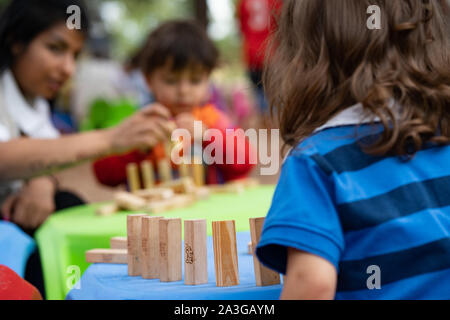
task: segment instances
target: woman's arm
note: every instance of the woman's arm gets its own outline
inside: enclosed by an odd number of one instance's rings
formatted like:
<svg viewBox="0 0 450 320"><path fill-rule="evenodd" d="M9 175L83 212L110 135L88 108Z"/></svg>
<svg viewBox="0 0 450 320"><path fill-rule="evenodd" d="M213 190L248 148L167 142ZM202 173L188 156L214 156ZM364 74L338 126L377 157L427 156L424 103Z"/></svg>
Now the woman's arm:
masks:
<svg viewBox="0 0 450 320"><path fill-rule="evenodd" d="M107 131L96 131L76 135L64 136L58 139L51 139L47 140L22 138L0 143L0 152L1 156L0 167L0 179L4 180L23 179L42 174L47 174L73 165L85 160L89 160L106 153L111 149L111 142Z"/></svg>
<svg viewBox="0 0 450 320"><path fill-rule="evenodd" d="M287 272L281 299L286 300L329 300L334 299L336 291L337 279L337 273L335 267L328 261L316 255L311 254L291 248L289 248L288 253Z"/></svg>
<svg viewBox="0 0 450 320"><path fill-rule="evenodd" d="M154 107L143 110L130 117L117 127L109 129L65 136L58 139L46 140L22 138L0 143L0 180L8 180L28 178L33 176L45 174L68 167L83 161L94 159L112 152L122 152L135 148L151 148L160 141L169 139L171 132L174 128L174 124L168 121L169 113L166 108Z"/></svg>

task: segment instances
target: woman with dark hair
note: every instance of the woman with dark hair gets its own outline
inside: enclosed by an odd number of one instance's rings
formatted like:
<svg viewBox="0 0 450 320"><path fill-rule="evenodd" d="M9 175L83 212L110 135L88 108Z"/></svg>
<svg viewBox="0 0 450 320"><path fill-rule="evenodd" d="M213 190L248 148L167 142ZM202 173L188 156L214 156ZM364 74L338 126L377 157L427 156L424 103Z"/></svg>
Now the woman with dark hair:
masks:
<svg viewBox="0 0 450 320"><path fill-rule="evenodd" d="M77 57L80 53L88 34L89 26L86 8L82 0L12 0L0 17L0 152L2 159L0 163L0 199L1 213L4 219L12 221L31 233L44 222L52 212L65 206L80 204L81 200L65 194L62 199L57 191L57 182L50 176L36 177L84 160L88 160L114 152L125 151L132 148L144 148L151 147L170 136L171 127L166 110L158 108L145 109L133 116L117 127L105 130L61 137L50 121L48 100L54 99L62 87L75 71ZM73 17L80 22L80 28L69 28L67 21ZM69 7L78 9L70 13ZM25 181L16 179L30 179Z"/></svg>

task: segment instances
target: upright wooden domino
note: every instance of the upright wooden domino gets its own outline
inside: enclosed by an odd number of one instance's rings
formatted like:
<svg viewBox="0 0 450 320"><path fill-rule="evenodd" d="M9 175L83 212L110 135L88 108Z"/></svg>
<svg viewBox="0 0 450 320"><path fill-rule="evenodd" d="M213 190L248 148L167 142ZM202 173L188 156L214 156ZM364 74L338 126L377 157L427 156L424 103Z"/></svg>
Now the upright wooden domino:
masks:
<svg viewBox="0 0 450 320"><path fill-rule="evenodd" d="M195 184L197 187L201 187L205 185L205 170L203 164L197 164L194 160L194 162L192 165L192 169L193 177Z"/></svg>
<svg viewBox="0 0 450 320"><path fill-rule="evenodd" d="M141 228L142 217L148 216L145 214L135 214L127 216L127 233L128 261L128 276L138 276L142 274L141 257L142 245L141 234L142 226Z"/></svg>
<svg viewBox="0 0 450 320"><path fill-rule="evenodd" d="M189 166L183 161L178 167L179 173L179 177L181 178L185 178L190 177Z"/></svg>
<svg viewBox="0 0 450 320"><path fill-rule="evenodd" d="M178 281L182 280L182 260L181 229L181 219L177 218L159 219L160 246L159 265L160 265L159 272L160 282L166 282Z"/></svg>
<svg viewBox="0 0 450 320"><path fill-rule="evenodd" d="M280 277L279 273L273 271L267 268L260 263L256 255L254 250L259 242L265 219L266 218L249 218L250 226L250 230L252 243L253 255L254 268L256 284L258 286L268 286L273 285L280 284Z"/></svg>
<svg viewBox="0 0 450 320"><path fill-rule="evenodd" d="M235 220L231 221L214 221L212 224L213 237L214 257L215 268L216 286L221 287L232 286L239 285L239 273L238 266L237 247L235 227Z"/></svg>
<svg viewBox="0 0 450 320"><path fill-rule="evenodd" d="M159 217L148 216L142 218L142 236L141 234L142 242L142 277L146 279L155 279L159 278L159 257L160 243L159 226L159 222L163 217Z"/></svg>
<svg viewBox="0 0 450 320"><path fill-rule="evenodd" d="M162 159L158 161L158 172L159 178L162 183L166 183L172 180L173 179L171 165L168 159Z"/></svg>
<svg viewBox="0 0 450 320"><path fill-rule="evenodd" d="M141 162L141 172L143 180L144 188L146 189L150 189L154 187L155 182L154 173L154 169L153 165L150 161L146 160Z"/></svg>
<svg viewBox="0 0 450 320"><path fill-rule="evenodd" d="M126 168L128 184L131 193L132 193L140 189L140 181L138 167L135 163L129 163Z"/></svg>
<svg viewBox="0 0 450 320"><path fill-rule="evenodd" d="M205 218L200 220L184 220L184 242L185 246L184 250L185 280L185 285L196 285L208 283L207 258L207 226Z"/></svg>

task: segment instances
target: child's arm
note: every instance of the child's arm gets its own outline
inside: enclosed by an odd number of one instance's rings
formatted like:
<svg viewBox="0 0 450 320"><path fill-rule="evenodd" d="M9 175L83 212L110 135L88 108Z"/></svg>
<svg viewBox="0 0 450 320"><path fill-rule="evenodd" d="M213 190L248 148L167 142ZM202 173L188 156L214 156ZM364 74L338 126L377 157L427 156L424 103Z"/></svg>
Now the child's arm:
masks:
<svg viewBox="0 0 450 320"><path fill-rule="evenodd" d="M337 279L337 273L335 267L329 262L323 258L309 253L290 248L288 250L287 274L281 297L282 300L327 300L334 299L336 291Z"/></svg>
<svg viewBox="0 0 450 320"><path fill-rule="evenodd" d="M64 136L58 139L38 139L20 138L0 143L0 152L2 159L0 165L0 180L10 180L27 178L39 175L44 175L90 160L100 157L112 152L122 152L135 148L151 147L161 140L161 136L169 136L173 125L169 125L168 120L169 116L168 111L160 107L144 109L132 116L116 127L108 129Z"/></svg>

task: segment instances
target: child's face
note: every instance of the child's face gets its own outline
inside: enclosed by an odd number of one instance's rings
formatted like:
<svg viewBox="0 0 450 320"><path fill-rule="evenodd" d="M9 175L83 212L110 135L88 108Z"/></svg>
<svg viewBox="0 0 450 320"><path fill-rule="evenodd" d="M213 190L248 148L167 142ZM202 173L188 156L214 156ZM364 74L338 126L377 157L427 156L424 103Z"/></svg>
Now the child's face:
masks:
<svg viewBox="0 0 450 320"><path fill-rule="evenodd" d="M148 83L157 102L163 105L169 109L174 117L182 113L189 112L196 106L200 106L207 102L209 95L209 73L202 69L198 70L188 68L178 72L174 72L167 66L157 69L147 76Z"/></svg>

